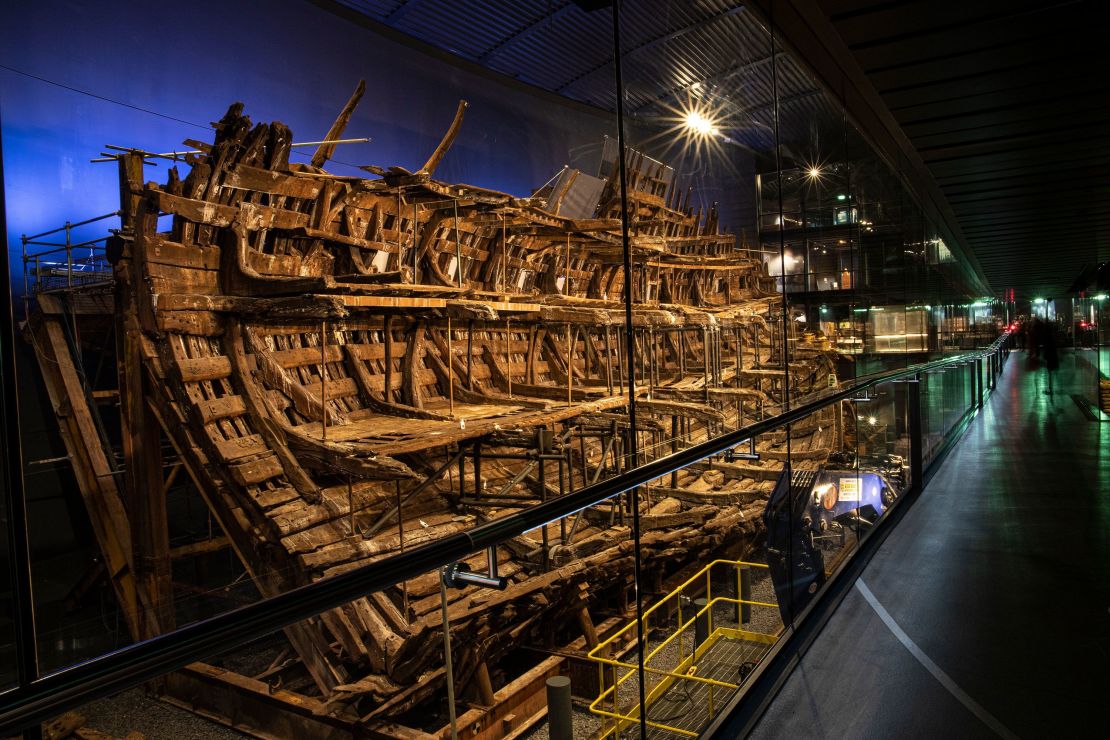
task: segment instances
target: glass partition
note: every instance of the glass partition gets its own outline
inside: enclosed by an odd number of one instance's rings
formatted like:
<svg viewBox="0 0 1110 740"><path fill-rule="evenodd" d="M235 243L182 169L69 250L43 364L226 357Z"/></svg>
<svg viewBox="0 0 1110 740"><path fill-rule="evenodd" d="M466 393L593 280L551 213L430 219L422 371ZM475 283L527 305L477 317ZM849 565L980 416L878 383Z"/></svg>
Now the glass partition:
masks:
<svg viewBox="0 0 1110 740"><path fill-rule="evenodd" d="M0 508L0 595L0 671L0 691L18 683L15 631L16 608L17 608L12 569L16 564L11 556L9 529L11 520L6 496ZM0 471L7 480L5 467L7 463L6 459L0 463Z"/></svg>
<svg viewBox="0 0 1110 740"><path fill-rule="evenodd" d="M26 329L18 355L40 666L51 671L302 586L319 583L494 524L842 391L853 380L993 341L995 304L961 290L938 227L915 201L906 163L888 163L759 13L745 5L631 0L615 11L582 3L282 3L263 17L207 0L135 12L52 3L16 11L4 38L21 65L0 70L6 197L14 292ZM581 728L604 735L695 734L726 705L909 485L910 385L890 381L846 396L626 491L336 609L166 679L157 690L199 713L264 734L309 733L320 722L354 733L449 732L449 726L522 732L542 719L547 679L567 677ZM965 366L921 377L926 457L942 448L971 407L970 372ZM61 27L108 27L132 33L142 65L125 65L100 38L75 37L71 54L46 54ZM222 18L205 37L161 45L145 29L195 24L197 16ZM236 719L230 705L256 706L263 692L280 711ZM291 45L289 28L319 30ZM13 649L0 620L0 656Z"/></svg>

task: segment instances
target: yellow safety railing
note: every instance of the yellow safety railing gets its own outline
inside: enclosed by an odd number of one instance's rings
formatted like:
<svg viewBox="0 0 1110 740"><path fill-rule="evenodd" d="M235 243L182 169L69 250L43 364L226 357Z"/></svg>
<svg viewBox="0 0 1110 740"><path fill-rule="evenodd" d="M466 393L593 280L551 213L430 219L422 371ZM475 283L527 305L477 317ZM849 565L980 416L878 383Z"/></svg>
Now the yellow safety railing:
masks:
<svg viewBox="0 0 1110 740"><path fill-rule="evenodd" d="M698 662L722 639L741 640L771 645L778 639L777 635L724 626L713 627L713 609L719 603L733 604L739 612L742 605L778 610L778 604L740 599L743 568L767 569L765 564L726 560L714 560L646 610L642 616L646 650L649 643L653 615L660 613L669 620L671 614L677 614L677 629L644 655L645 687L645 704L649 708L678 681L692 682L708 687L708 708L710 717L715 713L715 690L723 690L729 693L739 688L739 684L697 675ZM637 623L633 620L591 650L587 656L598 663L599 677L599 696L590 704L590 711L612 721L603 723L600 739L617 735L628 726L639 723L641 707L638 699L630 709L622 711L618 699L620 686L638 673L638 663L612 658L613 648ZM735 569L737 598L712 595L713 575L722 568ZM707 638L688 653L683 637L703 617L706 621ZM679 653L678 664L671 669L656 667L651 661L662 659L662 652L676 640ZM687 619L683 619L683 597L689 594L704 596L707 603L699 608ZM698 732L647 719L647 726L688 737L696 737ZM656 678L656 683L651 686L650 678Z"/></svg>

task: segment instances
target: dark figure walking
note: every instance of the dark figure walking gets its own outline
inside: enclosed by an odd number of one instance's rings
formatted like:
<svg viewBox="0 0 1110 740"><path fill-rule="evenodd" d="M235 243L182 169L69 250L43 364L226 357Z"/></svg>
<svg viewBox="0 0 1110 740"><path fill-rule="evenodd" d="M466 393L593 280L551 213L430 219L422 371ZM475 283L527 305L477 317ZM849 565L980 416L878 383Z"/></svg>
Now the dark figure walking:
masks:
<svg viewBox="0 0 1110 740"><path fill-rule="evenodd" d="M1059 357L1057 349L1055 333L1052 326L1046 326L1044 332L1042 340L1045 366L1048 376L1048 389L1045 394L1053 395L1053 376L1059 367Z"/></svg>

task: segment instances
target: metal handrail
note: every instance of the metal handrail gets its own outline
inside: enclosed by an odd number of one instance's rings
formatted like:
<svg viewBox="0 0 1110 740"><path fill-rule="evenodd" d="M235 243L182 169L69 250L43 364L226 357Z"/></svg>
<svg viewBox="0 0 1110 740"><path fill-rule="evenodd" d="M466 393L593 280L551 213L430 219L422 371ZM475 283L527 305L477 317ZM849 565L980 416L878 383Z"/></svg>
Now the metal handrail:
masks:
<svg viewBox="0 0 1110 740"><path fill-rule="evenodd" d="M29 310L29 303L33 294L60 286L48 286L46 280L64 275L66 289L75 287L75 274L79 279L91 274L102 274L106 270L96 270L97 266L107 266L107 240L119 230L109 229L110 234L76 243L71 240L74 229L122 215L120 210L78 222L67 222L62 226L30 236L21 235L25 310ZM65 262L44 262L42 258L61 253L65 253ZM65 242L41 241L44 237L64 232ZM89 248L89 256L74 258L75 250ZM50 270L58 269L58 274L51 273L44 279L43 269L45 265ZM37 251L28 250L32 246L49 248Z"/></svg>
<svg viewBox="0 0 1110 740"><path fill-rule="evenodd" d="M650 462L622 474L461 533L457 533L375 563L308 584L71 666L0 694L0 736L9 735L92 701L157 677L201 659L238 646L369 594L411 579L615 497L658 478L724 452L747 440L801 420L832 403L851 398L861 391L883 383L914 377L921 373L998 353L1009 335L1005 332L988 348L849 381L836 392Z"/></svg>

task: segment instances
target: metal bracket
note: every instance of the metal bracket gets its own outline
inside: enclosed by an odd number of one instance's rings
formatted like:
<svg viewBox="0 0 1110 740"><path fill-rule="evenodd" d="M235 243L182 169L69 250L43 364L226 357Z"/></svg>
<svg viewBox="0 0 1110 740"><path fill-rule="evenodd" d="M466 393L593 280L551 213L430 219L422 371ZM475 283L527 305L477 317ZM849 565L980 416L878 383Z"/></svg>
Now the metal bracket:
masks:
<svg viewBox="0 0 1110 740"><path fill-rule="evenodd" d="M738 452L736 449L742 442L731 448L724 451L724 462L732 462L738 459L743 460L751 460L756 461L761 459L756 450L754 437L747 439L749 446L749 452Z"/></svg>
<svg viewBox="0 0 1110 740"><path fill-rule="evenodd" d="M472 585L499 590L505 590L509 583L508 578L499 576L497 572L497 564L496 547L492 546L487 550L488 566L487 574L470 571L460 562L455 562L441 568L441 579L445 586L459 589Z"/></svg>

